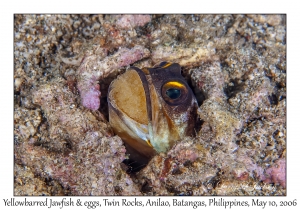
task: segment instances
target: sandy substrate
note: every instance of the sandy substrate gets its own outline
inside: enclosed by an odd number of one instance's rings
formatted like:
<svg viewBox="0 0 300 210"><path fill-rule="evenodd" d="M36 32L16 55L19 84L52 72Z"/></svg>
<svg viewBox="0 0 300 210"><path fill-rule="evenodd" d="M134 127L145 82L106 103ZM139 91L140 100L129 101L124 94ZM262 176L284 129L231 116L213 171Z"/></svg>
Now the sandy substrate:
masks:
<svg viewBox="0 0 300 210"><path fill-rule="evenodd" d="M286 19L286 15L15 15L14 26L14 154L15 158L14 175L14 195L286 195ZM114 135L108 122L107 91L110 82L132 65L139 67L152 66L162 61L176 62L182 66L182 72L194 91L199 105L198 114L202 122L196 137L185 137L167 152L156 155L143 169L136 173L125 173L129 166L121 162L128 157L122 140Z"/></svg>

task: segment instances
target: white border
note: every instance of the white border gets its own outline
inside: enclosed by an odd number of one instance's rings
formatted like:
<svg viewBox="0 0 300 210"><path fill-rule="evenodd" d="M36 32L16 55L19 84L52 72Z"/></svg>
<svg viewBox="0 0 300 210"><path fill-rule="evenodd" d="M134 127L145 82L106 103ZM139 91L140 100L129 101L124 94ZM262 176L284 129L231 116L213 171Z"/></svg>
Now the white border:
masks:
<svg viewBox="0 0 300 210"><path fill-rule="evenodd" d="M249 13L287 13L287 19L287 115L288 119L287 124L287 155L288 161L287 165L288 169L287 174L287 197L257 197L263 200L292 200L297 198L299 203L299 182L297 179L300 173L299 164L299 144L300 140L298 136L299 124L299 91L299 52L299 13L297 9L299 6L288 1L269 0L265 1L261 0L254 0L248 1L234 0L194 1L188 0L175 2L173 1L161 1L156 0L146 1L137 0L133 1L124 0L112 1L90 1L86 0L82 1L70 1L54 0L48 1L19 0L8 3L1 3L0 10L1 31L0 35L1 47L1 63L0 67L1 75L0 87L2 100L0 109L1 113L1 144L0 149L1 159L0 206L4 206L3 198L13 198L13 14L18 13L151 13L225 13L229 14L234 13L238 14ZM249 200L253 199L250 197L225 197L225 199ZM103 199L105 197L75 197L87 200ZM209 197L199 197L193 199L209 199ZM147 200L148 198L140 197L138 199ZM13 207L1 207L1 209L7 208L14 209ZM173 199L170 197L164 197L164 199ZM34 198L36 200L44 198ZM20 199L24 197L16 197Z"/></svg>

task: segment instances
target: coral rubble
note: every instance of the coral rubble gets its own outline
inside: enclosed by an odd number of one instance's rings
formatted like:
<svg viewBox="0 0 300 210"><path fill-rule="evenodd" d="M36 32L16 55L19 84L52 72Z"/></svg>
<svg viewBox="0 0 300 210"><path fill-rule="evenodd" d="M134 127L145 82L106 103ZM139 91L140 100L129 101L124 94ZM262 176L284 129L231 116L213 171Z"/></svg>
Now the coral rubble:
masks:
<svg viewBox="0 0 300 210"><path fill-rule="evenodd" d="M28 15L16 14L14 20L14 115L15 195L286 195L286 15L280 15ZM199 104L198 113L200 120L196 138L183 138L167 152L156 155L143 169L133 174L128 174L128 167L123 162L127 156L122 140L113 134L107 119L107 90L110 82L132 65L141 68L145 66L150 67L162 61L177 62L182 66L182 73L193 88Z"/></svg>

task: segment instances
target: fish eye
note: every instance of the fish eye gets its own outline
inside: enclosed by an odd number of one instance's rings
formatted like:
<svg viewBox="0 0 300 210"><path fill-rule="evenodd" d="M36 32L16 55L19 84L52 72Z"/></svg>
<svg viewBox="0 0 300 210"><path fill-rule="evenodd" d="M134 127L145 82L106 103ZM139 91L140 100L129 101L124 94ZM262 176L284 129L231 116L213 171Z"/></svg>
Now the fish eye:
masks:
<svg viewBox="0 0 300 210"><path fill-rule="evenodd" d="M176 81L168 81L162 85L162 89L161 91L162 97L165 101L167 103L170 105L178 105L184 102L187 97L188 93L188 89L186 85L182 82Z"/></svg>
<svg viewBox="0 0 300 210"><path fill-rule="evenodd" d="M179 98L181 94L181 90L176 88L171 88L166 90L166 94L169 98L174 100L175 99Z"/></svg>

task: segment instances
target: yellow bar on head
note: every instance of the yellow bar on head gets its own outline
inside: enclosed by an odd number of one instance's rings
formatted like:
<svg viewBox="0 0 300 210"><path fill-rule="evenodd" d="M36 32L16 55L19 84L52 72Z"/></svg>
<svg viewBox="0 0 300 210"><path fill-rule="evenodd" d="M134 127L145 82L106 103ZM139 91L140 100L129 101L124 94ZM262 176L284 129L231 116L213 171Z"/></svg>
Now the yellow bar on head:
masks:
<svg viewBox="0 0 300 210"><path fill-rule="evenodd" d="M172 82L168 82L167 85L174 86L180 88L184 87L185 86L181 83L176 81L170 81Z"/></svg>
<svg viewBox="0 0 300 210"><path fill-rule="evenodd" d="M166 68L170 66L172 63L168 63L166 64L161 68Z"/></svg>

